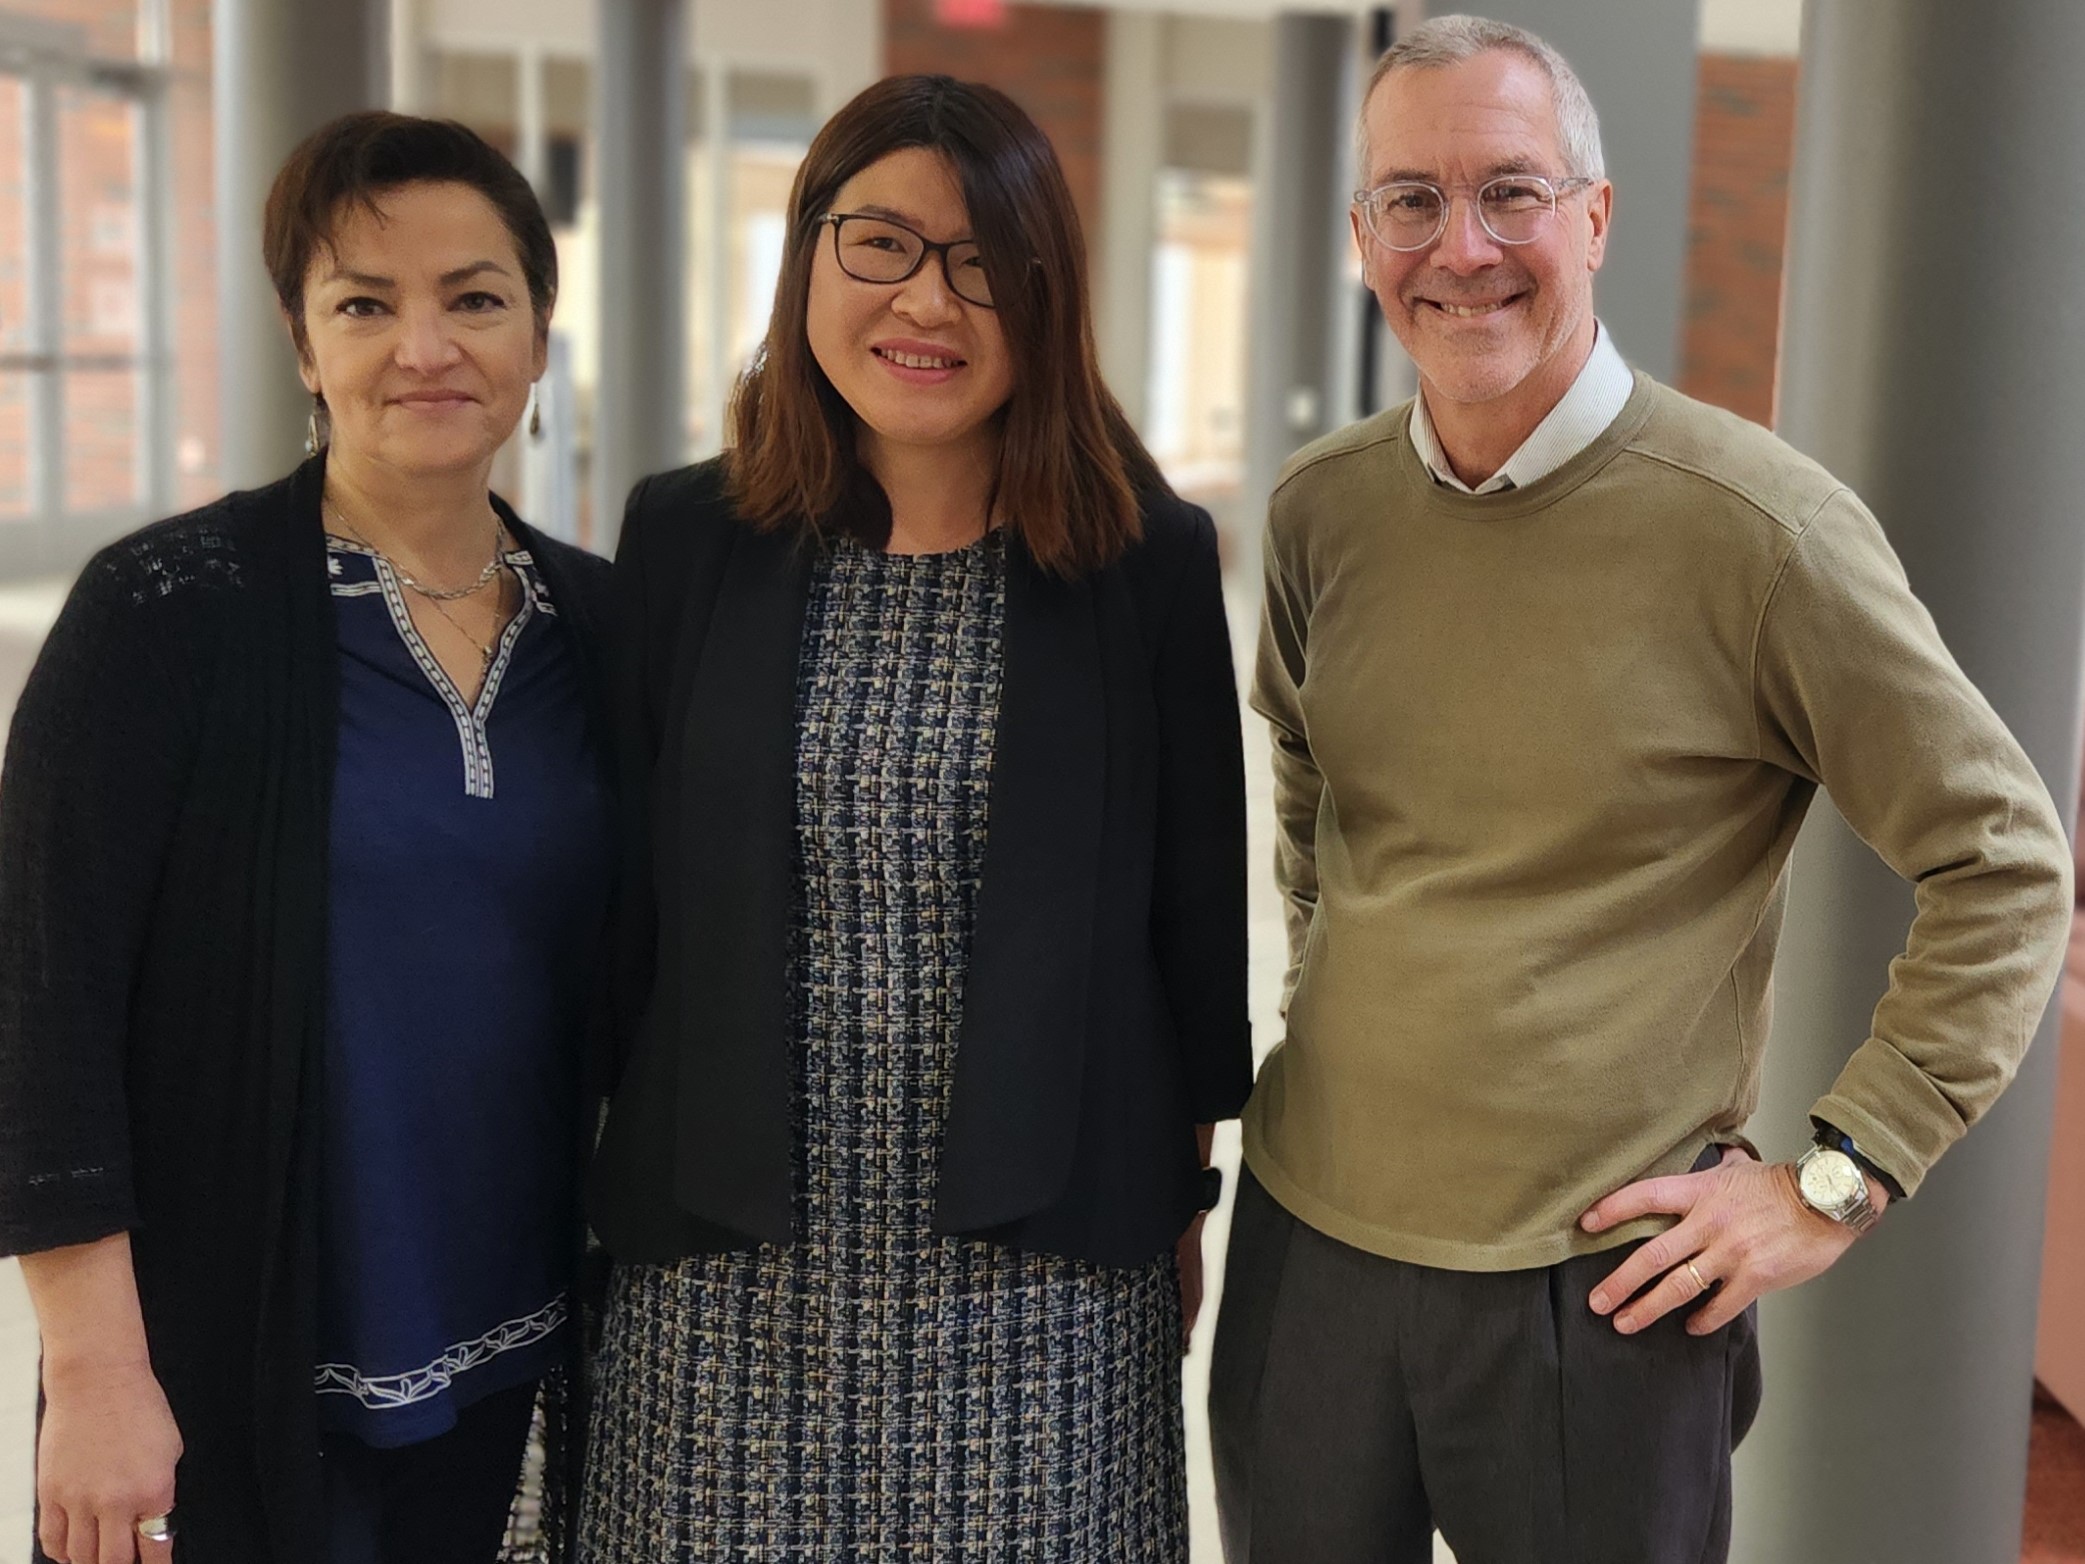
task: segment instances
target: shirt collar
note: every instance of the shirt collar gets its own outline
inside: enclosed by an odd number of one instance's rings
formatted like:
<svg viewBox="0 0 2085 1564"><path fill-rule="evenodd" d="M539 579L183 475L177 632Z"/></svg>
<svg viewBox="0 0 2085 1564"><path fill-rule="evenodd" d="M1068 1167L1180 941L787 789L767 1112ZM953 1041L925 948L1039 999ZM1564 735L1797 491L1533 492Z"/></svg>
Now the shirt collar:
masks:
<svg viewBox="0 0 2085 1564"><path fill-rule="evenodd" d="M1473 489L1454 475L1428 415L1423 394L1415 398L1409 427L1415 450L1436 482L1463 493L1489 494L1533 484L1566 464L1599 437L1620 414L1634 390L1634 376L1603 326L1596 321L1596 340L1591 354L1568 390L1497 473Z"/></svg>

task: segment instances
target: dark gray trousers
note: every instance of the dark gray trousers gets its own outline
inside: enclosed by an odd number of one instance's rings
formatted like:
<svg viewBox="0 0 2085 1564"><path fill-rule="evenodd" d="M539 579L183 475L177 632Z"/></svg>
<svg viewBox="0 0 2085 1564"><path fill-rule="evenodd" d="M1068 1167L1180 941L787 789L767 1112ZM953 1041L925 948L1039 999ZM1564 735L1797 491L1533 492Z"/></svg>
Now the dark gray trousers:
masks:
<svg viewBox="0 0 2085 1564"><path fill-rule="evenodd" d="M1590 1311L1586 1296L1629 1252L1625 1247L1545 1268L1501 1273L1456 1272L1389 1260L1335 1241L1289 1215L1247 1171L1239 1182L1212 1361L1208 1408L1226 1564L1427 1564L1436 1527L1463 1564L1722 1564L1729 1551L1731 1451L1756 1414L1762 1387L1753 1311L1706 1339L1686 1334L1681 1310L1630 1338Z"/></svg>

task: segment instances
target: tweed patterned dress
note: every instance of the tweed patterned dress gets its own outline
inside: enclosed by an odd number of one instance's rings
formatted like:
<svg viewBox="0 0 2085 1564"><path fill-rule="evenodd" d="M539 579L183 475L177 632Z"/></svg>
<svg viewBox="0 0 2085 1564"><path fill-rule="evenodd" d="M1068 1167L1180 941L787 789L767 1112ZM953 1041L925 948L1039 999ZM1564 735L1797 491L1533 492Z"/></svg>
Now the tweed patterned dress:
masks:
<svg viewBox="0 0 2085 1564"><path fill-rule="evenodd" d="M794 960L798 1243L616 1270L599 1370L580 1546L587 1564L680 1564L693 1560L1034 1561L1038 1564L1181 1564L1187 1553L1177 1287L1171 1255L1123 1270L932 1235L937 1158L947 1106L986 821L1000 683L1006 554L997 536L955 553L904 557L841 544L819 562L811 589L799 659Z"/></svg>

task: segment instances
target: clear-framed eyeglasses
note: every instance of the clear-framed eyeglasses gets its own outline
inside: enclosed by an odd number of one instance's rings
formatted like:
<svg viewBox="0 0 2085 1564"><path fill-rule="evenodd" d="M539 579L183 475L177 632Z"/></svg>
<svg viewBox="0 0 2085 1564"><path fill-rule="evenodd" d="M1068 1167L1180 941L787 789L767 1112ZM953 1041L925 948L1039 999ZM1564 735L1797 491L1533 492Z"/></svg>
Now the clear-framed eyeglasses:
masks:
<svg viewBox="0 0 2085 1564"><path fill-rule="evenodd" d="M1353 203L1366 229L1388 249L1400 252L1419 251L1433 244L1446 230L1452 193L1426 181L1399 180L1354 193ZM1475 188L1472 197L1481 226L1498 243L1518 246L1534 242L1555 214L1559 198L1598 182L1583 175L1557 179L1527 174L1498 175Z"/></svg>
<svg viewBox="0 0 2085 1564"><path fill-rule="evenodd" d="M930 255L938 255L950 290L966 302L986 308L994 308L989 277L975 239L935 243L906 225L872 215L829 211L818 220L833 231L836 260L845 275L867 283L893 285L907 281L917 273Z"/></svg>

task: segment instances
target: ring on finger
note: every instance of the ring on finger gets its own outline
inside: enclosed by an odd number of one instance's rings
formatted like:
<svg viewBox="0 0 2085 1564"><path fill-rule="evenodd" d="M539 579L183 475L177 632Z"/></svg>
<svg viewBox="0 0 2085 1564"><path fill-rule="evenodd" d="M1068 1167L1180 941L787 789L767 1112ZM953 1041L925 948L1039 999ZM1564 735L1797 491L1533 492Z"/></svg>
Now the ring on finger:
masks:
<svg viewBox="0 0 2085 1564"><path fill-rule="evenodd" d="M134 1524L134 1528L139 1537L147 1541L164 1542L172 1540L174 1533L170 1514L162 1513L140 1517Z"/></svg>
<svg viewBox="0 0 2085 1564"><path fill-rule="evenodd" d="M1710 1288L1711 1284L1701 1273L1691 1258L1683 1263L1685 1268L1696 1283L1699 1294L1705 1294Z"/></svg>

